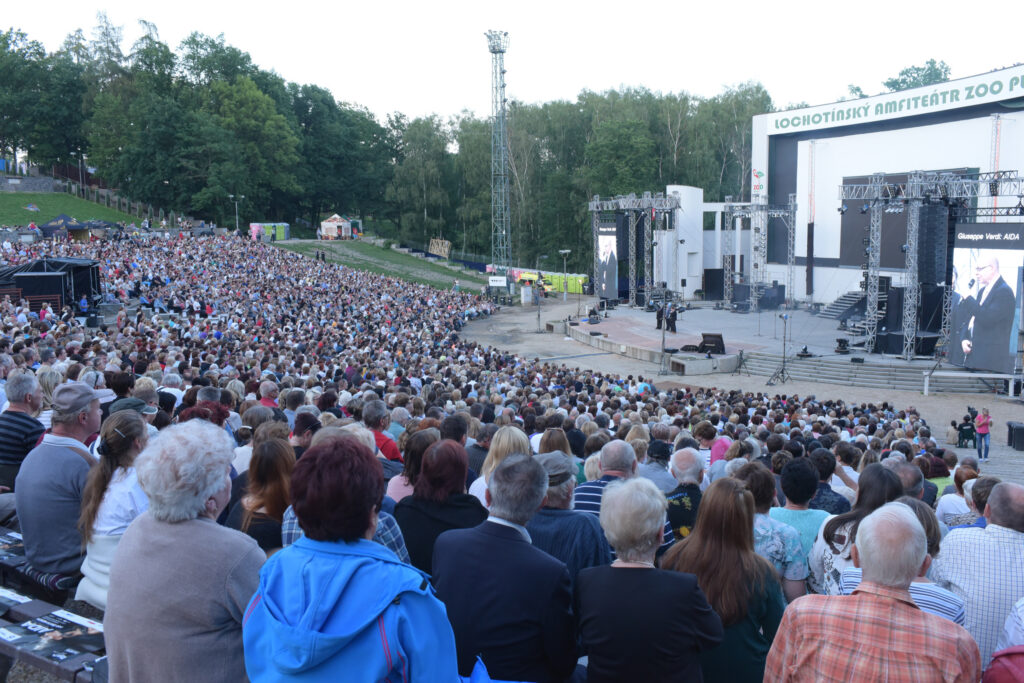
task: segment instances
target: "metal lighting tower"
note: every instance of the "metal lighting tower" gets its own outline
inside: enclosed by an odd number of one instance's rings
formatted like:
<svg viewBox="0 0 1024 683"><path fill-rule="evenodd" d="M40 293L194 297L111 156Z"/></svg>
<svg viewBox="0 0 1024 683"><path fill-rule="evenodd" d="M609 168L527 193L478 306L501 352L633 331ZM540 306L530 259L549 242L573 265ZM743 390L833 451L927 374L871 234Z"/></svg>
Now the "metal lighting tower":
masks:
<svg viewBox="0 0 1024 683"><path fill-rule="evenodd" d="M508 32L490 30L486 32L489 50L492 56L492 139L491 188L492 218L492 235L491 258L496 273L505 274L511 262L510 249L509 169L508 148L504 56L508 46Z"/></svg>

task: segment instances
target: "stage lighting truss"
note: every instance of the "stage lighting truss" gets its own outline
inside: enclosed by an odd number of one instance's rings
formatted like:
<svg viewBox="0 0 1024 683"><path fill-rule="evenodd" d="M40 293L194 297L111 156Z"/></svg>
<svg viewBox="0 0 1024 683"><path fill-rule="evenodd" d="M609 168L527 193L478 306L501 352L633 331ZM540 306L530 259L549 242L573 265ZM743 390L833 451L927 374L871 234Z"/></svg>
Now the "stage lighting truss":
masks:
<svg viewBox="0 0 1024 683"><path fill-rule="evenodd" d="M838 189L843 208L846 201L863 201L862 214L866 209L871 215L866 253L867 257L866 348L870 351L875 345L877 335L879 260L881 241L881 221L883 213L895 214L907 212L907 241L901 250L905 256L903 315L903 357L908 360L913 358L917 331L917 311L920 301L917 255L920 209L924 202L941 201L952 205L954 211L973 216L1005 216L1024 215L1024 181L1015 170L967 174L915 171L910 173L904 183L891 183L882 173L873 174L868 183L843 185ZM1000 196L1018 197L1018 206L1000 209L996 206L979 208L971 207L971 200L982 197L996 198ZM945 287L942 332L939 347L944 348L948 344L951 308L950 287Z"/></svg>
<svg viewBox="0 0 1024 683"><path fill-rule="evenodd" d="M735 218L749 218L751 226L751 268L750 307L754 312L758 309L760 297L769 284L769 276L767 266L767 229L769 220L773 218L781 219L787 230L787 268L786 293L787 305L791 306L794 299L795 275L795 219L797 207L796 194L789 194L789 203L785 206L775 206L764 203L734 203L731 196L726 197L725 216L722 239L723 270L728 274L735 270L735 258L734 233L725 234L724 230L735 231ZM726 300L731 301L733 285L727 274L725 287Z"/></svg>
<svg viewBox="0 0 1024 683"><path fill-rule="evenodd" d="M597 283L599 271L598 232L601 214L611 212L627 212L629 222L629 303L634 307L637 303L638 286L636 268L636 231L642 213L646 215L643 221L643 241L644 275L643 282L645 297L649 297L653 287L652 260L652 223L661 222L667 230L667 215L673 210L681 208L678 196L661 193L644 192L640 197L633 193L604 199L595 195L588 204L588 208L592 215L592 236L594 247L594 277L593 282Z"/></svg>

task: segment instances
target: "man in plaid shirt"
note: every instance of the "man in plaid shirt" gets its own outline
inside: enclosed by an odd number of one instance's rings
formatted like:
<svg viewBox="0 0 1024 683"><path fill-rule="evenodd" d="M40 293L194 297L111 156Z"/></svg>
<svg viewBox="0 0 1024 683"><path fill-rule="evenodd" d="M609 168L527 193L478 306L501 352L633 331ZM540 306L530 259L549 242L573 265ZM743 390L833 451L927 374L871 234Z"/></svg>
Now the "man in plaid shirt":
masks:
<svg viewBox="0 0 1024 683"><path fill-rule="evenodd" d="M907 590L914 577L925 574L930 564L924 530L909 506L890 502L865 518L859 526L852 554L855 565L863 568L863 581L851 596L804 596L792 602L786 611L767 659L764 680L801 682L882 681L893 683L939 680L948 682L976 683L981 675L980 652L968 631L946 619L919 610Z"/></svg>

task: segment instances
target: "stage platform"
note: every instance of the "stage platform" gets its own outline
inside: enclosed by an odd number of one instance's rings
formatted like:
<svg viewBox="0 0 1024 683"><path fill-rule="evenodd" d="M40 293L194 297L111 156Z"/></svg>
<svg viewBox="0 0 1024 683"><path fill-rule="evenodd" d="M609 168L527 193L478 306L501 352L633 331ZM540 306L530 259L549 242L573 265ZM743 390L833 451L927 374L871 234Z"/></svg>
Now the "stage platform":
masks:
<svg viewBox="0 0 1024 683"><path fill-rule="evenodd" d="M837 339L846 337L835 320L824 319L805 311L768 311L744 314L710 308L696 308L681 312L676 325L678 332L664 334L664 348L677 349L701 344L703 334L722 334L726 354L713 354L709 360L704 353L678 351L666 359L671 373L685 376L738 372L769 377L782 363L784 349L788 372L793 379L887 389L923 391L925 374L937 370L943 374L930 377L929 391L936 392L990 393L1003 383L998 380L975 378L971 373L944 363L937 367L934 359L906 360L851 348L849 355L836 353ZM662 331L655 328L655 313L620 305L594 326L588 322L565 326L565 333L577 341L606 351L654 363L662 362ZM803 358L796 356L805 346L810 356ZM787 322L779 317L784 314L790 316Z"/></svg>

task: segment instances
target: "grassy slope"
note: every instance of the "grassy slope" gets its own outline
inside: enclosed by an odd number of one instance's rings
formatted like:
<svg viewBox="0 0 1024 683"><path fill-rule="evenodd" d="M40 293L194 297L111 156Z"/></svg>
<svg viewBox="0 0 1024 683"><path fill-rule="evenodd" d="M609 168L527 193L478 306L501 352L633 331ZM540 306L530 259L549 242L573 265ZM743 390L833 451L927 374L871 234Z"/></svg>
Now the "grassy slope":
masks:
<svg viewBox="0 0 1024 683"><path fill-rule="evenodd" d="M343 265L380 274L393 275L409 281L430 285L442 289L450 289L455 279L459 279L464 286L477 288L487 282L483 275L472 275L454 270L434 262L393 250L387 250L370 243L357 241L345 241L343 242L277 242L278 246L310 256L317 250L326 250L328 260Z"/></svg>
<svg viewBox="0 0 1024 683"><path fill-rule="evenodd" d="M128 223L141 220L113 209L63 193L13 193L1 192L0 197L0 225L17 226L26 226L32 221L38 225L49 221L63 213L82 221L95 219ZM24 207L31 203L39 207L40 211L36 212L28 211Z"/></svg>

